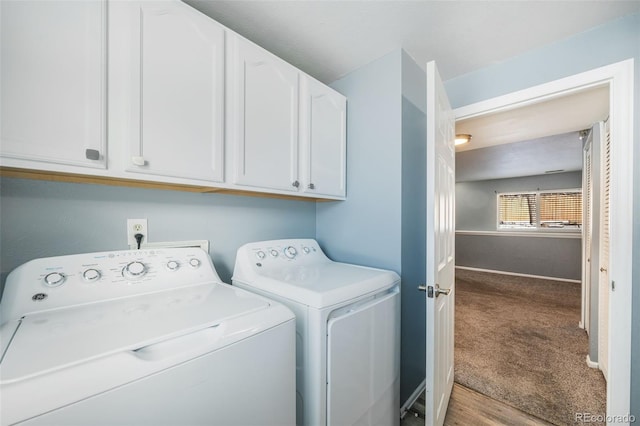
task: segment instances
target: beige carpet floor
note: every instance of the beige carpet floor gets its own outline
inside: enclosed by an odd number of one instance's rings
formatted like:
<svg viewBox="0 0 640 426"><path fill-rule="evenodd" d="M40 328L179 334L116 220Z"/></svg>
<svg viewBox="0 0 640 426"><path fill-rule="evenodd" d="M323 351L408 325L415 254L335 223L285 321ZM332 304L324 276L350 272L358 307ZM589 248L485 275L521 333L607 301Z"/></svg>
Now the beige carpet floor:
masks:
<svg viewBox="0 0 640 426"><path fill-rule="evenodd" d="M461 270L456 270L455 381L467 387L517 408L525 412L559 425L583 424L576 420L576 413L605 414L606 383L600 371L589 368L584 361L589 347L586 332L578 327L581 305L580 284Z"/></svg>

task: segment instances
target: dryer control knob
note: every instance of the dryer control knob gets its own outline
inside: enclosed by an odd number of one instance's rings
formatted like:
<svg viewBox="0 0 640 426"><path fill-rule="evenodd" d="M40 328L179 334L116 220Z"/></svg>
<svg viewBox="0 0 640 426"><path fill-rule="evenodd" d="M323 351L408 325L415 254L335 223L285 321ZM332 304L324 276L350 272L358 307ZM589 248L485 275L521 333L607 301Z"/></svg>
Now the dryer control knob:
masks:
<svg viewBox="0 0 640 426"><path fill-rule="evenodd" d="M277 257L278 255L278 251L276 249L272 249L271 251L270 249L270 253L272 257Z"/></svg>
<svg viewBox="0 0 640 426"><path fill-rule="evenodd" d="M180 265L178 262L174 260L169 260L166 265L167 269L171 271L175 271L179 269Z"/></svg>
<svg viewBox="0 0 640 426"><path fill-rule="evenodd" d="M297 251L293 246L289 246L284 249L285 256L286 255L288 258L293 259L297 255Z"/></svg>
<svg viewBox="0 0 640 426"><path fill-rule="evenodd" d="M136 279L141 277L145 275L147 271L146 266L142 262L138 261L133 261L126 265L123 270L123 274L126 278L131 279Z"/></svg>
<svg viewBox="0 0 640 426"><path fill-rule="evenodd" d="M194 268L198 268L199 267L201 263L199 259L195 258L193 258L189 260L189 265Z"/></svg>
<svg viewBox="0 0 640 426"><path fill-rule="evenodd" d="M256 257L261 260L265 258L266 257L266 253L265 255L264 251L260 250L261 251L256 252Z"/></svg>
<svg viewBox="0 0 640 426"><path fill-rule="evenodd" d="M101 276L100 272L97 269L91 268L86 270L83 273L83 279L88 282L94 282L98 280Z"/></svg>
<svg viewBox="0 0 640 426"><path fill-rule="evenodd" d="M310 251L309 247L305 246L303 247L303 251L305 254L309 254L310 252Z"/></svg>
<svg viewBox="0 0 640 426"><path fill-rule="evenodd" d="M53 272L48 274L44 277L44 282L47 286L52 287L56 287L60 285L65 281L65 276L61 273L57 272Z"/></svg>

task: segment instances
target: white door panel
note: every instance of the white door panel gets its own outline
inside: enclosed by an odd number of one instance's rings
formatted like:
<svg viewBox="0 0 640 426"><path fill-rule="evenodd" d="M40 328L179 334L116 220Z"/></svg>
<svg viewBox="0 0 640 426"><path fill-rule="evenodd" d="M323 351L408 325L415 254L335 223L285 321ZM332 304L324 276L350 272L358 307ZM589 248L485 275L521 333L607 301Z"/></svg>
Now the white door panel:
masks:
<svg viewBox="0 0 640 426"><path fill-rule="evenodd" d="M306 76L303 82L301 113L302 166L305 170L304 174L303 191L314 194L345 197L346 190L346 98L324 85Z"/></svg>
<svg viewBox="0 0 640 426"><path fill-rule="evenodd" d="M1 155L5 157L98 168L105 168L107 163L106 138L106 2L97 0L85 1L0 1L0 38L1 42L0 77L1 82L0 131Z"/></svg>
<svg viewBox="0 0 640 426"><path fill-rule="evenodd" d="M236 58L233 78L235 82L234 87L234 132L231 143L235 144L235 163L234 183L259 187L291 191L297 191L299 186L297 165L298 161L298 72L295 68L248 41L237 37L234 46Z"/></svg>
<svg viewBox="0 0 640 426"><path fill-rule="evenodd" d="M197 13L189 6L176 2L142 2L136 7L134 20L136 39L134 43L136 62L132 71L133 90L132 97L133 124L129 154L126 164L129 171L219 182L223 180L224 109L224 49L225 33L223 27Z"/></svg>
<svg viewBox="0 0 640 426"><path fill-rule="evenodd" d="M454 371L453 367L455 287L454 275L455 259L455 178L454 117L441 80L434 62L428 62L427 67L427 156L426 160L427 182L427 270L426 327L426 362L425 421L427 425L443 425L453 385Z"/></svg>
<svg viewBox="0 0 640 426"><path fill-rule="evenodd" d="M394 396L398 384L399 370L396 347L399 335L397 327L397 315L399 311L400 297L397 291L376 300L370 304L328 321L327 330L327 426L368 425L395 425L399 423L397 400Z"/></svg>

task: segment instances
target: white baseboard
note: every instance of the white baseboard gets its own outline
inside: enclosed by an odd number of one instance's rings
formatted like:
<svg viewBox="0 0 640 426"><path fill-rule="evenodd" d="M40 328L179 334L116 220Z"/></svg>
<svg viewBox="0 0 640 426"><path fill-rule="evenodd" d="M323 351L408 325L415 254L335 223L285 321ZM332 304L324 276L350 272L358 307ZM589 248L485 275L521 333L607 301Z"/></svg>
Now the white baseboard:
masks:
<svg viewBox="0 0 640 426"><path fill-rule="evenodd" d="M595 369L599 369L599 364L600 363L591 361L590 356L588 353L586 357L586 362L588 366L589 367Z"/></svg>
<svg viewBox="0 0 640 426"><path fill-rule="evenodd" d="M426 378L422 382L410 396L407 400L402 406L400 410L400 418L403 419L407 412L419 397L426 387Z"/></svg>
<svg viewBox="0 0 640 426"><path fill-rule="evenodd" d="M518 273L512 272L493 270L485 269L470 267L459 266L455 266L456 269L468 270L473 271L492 273L496 274L516 276L533 278L549 280L576 283L580 284L582 282L579 280L567 279L547 276L535 275Z"/></svg>

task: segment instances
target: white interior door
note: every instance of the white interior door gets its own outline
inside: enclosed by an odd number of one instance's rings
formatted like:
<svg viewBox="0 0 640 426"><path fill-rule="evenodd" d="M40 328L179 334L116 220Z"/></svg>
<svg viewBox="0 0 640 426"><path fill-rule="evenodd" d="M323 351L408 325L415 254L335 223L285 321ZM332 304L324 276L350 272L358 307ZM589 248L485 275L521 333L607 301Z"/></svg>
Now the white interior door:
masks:
<svg viewBox="0 0 640 426"><path fill-rule="evenodd" d="M426 198L427 206L426 251L427 255L426 342L426 360L425 421L427 425L443 425L454 380L454 315L455 283L454 279L455 255L455 180L454 117L445 90L434 62L428 62L427 67L427 149L426 167L427 191Z"/></svg>

